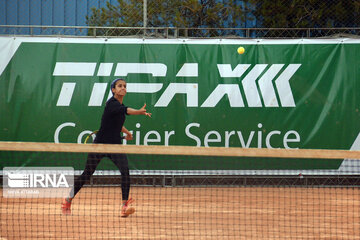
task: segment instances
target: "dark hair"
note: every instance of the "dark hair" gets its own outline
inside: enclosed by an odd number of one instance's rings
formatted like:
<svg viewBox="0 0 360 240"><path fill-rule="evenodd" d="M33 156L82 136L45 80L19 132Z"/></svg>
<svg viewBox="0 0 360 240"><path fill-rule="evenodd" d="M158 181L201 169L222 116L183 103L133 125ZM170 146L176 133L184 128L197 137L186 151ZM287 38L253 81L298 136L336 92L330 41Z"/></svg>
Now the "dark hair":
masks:
<svg viewBox="0 0 360 240"><path fill-rule="evenodd" d="M126 80L122 78L118 78L114 80L113 80L111 84L111 89L116 87L115 86L115 85L117 81L121 80L125 82L126 82Z"/></svg>

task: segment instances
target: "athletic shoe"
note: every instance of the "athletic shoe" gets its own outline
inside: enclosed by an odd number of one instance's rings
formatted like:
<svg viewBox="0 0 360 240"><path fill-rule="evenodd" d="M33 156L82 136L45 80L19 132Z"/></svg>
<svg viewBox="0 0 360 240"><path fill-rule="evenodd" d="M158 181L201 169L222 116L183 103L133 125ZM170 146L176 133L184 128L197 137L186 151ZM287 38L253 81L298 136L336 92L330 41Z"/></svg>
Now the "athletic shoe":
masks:
<svg viewBox="0 0 360 240"><path fill-rule="evenodd" d="M135 208L130 206L130 205L133 201L131 197L130 199L126 201L127 202L122 205L121 213L121 217L127 217L135 212Z"/></svg>
<svg viewBox="0 0 360 240"><path fill-rule="evenodd" d="M62 202L62 205L61 206L63 215L71 215L71 204L72 198L64 198Z"/></svg>

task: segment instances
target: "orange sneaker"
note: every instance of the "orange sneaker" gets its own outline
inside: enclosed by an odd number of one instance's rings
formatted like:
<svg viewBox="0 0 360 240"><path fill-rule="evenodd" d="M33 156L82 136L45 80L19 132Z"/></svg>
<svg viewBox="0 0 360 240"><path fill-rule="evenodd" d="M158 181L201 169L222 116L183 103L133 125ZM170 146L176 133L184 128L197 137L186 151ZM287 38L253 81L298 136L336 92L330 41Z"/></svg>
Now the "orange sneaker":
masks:
<svg viewBox="0 0 360 240"><path fill-rule="evenodd" d="M121 217L127 217L135 212L135 208L130 206L130 205L133 201L131 197L130 199L126 201L127 202L122 205L121 213Z"/></svg>
<svg viewBox="0 0 360 240"><path fill-rule="evenodd" d="M72 198L64 198L61 205L63 215L71 215L71 204Z"/></svg>

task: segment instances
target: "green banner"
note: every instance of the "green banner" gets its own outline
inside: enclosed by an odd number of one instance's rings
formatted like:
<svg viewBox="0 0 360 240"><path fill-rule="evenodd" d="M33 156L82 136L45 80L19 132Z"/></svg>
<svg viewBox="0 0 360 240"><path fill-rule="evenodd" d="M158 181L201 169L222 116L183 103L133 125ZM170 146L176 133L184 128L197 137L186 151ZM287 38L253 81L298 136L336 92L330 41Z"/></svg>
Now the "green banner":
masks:
<svg viewBox="0 0 360 240"><path fill-rule="evenodd" d="M70 39L48 38L20 38L0 37L0 106L2 114L0 120L0 141L70 142L83 142L87 134L99 128L104 106L110 95L110 82L117 77L126 77L128 91L124 104L138 109L146 102L148 111L152 113L152 119L141 116L128 116L125 125L134 134L134 140L125 144L150 145L169 145L276 148L345 149L356 149L360 146L356 140L360 130L360 92L360 58L360 41L348 39L316 40L212 40L166 39L162 40L124 39ZM306 161L295 165L289 162L275 165L280 169L338 168L343 161L313 161L313 165ZM251 169L251 163L237 164L237 169ZM273 169L274 161L261 165L260 169ZM238 47L243 47L246 52L239 54ZM191 161L183 169L191 168Z"/></svg>

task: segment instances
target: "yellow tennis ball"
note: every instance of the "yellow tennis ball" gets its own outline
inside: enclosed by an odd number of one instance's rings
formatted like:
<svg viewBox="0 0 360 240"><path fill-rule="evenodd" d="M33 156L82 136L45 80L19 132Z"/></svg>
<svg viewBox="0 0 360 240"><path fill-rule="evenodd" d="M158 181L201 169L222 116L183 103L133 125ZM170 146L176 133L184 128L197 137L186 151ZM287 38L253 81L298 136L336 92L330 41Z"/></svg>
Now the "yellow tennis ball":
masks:
<svg viewBox="0 0 360 240"><path fill-rule="evenodd" d="M244 47L239 47L237 50L238 54L243 54L245 51Z"/></svg>

